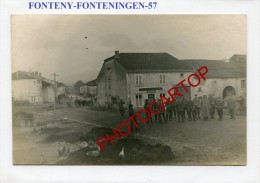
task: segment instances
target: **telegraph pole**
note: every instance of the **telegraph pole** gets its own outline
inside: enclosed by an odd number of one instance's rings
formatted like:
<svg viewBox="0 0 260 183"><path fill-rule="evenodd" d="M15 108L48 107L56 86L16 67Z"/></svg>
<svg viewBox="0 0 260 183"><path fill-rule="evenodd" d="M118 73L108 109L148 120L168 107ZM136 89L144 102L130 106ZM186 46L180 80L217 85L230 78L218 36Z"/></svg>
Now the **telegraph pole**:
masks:
<svg viewBox="0 0 260 183"><path fill-rule="evenodd" d="M57 91L56 93L57 86L56 79L57 76L60 76L55 73L51 75L55 76L54 77L54 112L56 109L56 100L57 96L56 98L57 93L56 95Z"/></svg>

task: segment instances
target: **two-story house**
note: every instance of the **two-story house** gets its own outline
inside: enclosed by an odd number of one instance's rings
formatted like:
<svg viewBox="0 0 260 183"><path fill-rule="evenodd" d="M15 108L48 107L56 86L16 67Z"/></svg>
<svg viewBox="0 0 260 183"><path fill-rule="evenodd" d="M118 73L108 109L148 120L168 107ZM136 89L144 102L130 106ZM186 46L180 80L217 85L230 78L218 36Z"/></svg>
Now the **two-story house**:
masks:
<svg viewBox="0 0 260 183"><path fill-rule="evenodd" d="M83 94L84 95L93 97L97 95L97 86L96 79L94 80L92 80L86 83L82 86L80 88L80 94Z"/></svg>
<svg viewBox="0 0 260 183"><path fill-rule="evenodd" d="M161 94L167 96L167 91L173 86L177 84L194 71L191 68L187 63L183 62L167 53L120 53L116 50L115 55L104 60L104 62L100 72L97 78L97 90L98 88L97 102L99 106L105 106L118 103L117 102L121 99L127 103L130 101L136 107L143 107L146 99L150 101L154 99L159 99ZM190 99L194 92L193 89L189 88L189 93L182 92ZM184 83L188 88L188 83Z"/></svg>
<svg viewBox="0 0 260 183"><path fill-rule="evenodd" d="M207 66L209 70L206 76L207 78L206 82L203 82L200 87L199 87L194 91L199 95L205 94L212 95L216 97L220 97L224 99L229 96L243 97L246 98L246 55L233 55L227 62L220 60L208 60L196 59L184 60L182 61L188 64L194 69L198 68L205 65Z"/></svg>
<svg viewBox="0 0 260 183"><path fill-rule="evenodd" d="M53 80L48 79L41 76L41 73L35 72L16 71L18 72L13 73L12 76L12 98L15 103L15 101L28 102L32 104L39 104L46 103L50 102L50 103L54 102L55 99L54 86L55 85ZM56 82L56 97L65 93L66 86L62 83L58 82Z"/></svg>

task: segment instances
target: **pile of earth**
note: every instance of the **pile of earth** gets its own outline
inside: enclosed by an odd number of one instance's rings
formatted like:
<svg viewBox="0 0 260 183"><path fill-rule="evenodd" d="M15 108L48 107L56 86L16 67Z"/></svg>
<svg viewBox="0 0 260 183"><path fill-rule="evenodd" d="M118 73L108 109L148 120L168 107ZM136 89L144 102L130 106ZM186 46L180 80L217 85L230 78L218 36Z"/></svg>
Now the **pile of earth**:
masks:
<svg viewBox="0 0 260 183"><path fill-rule="evenodd" d="M93 148L86 147L82 149L73 152L65 159L59 161L58 164L69 164L74 165L76 164L81 165L85 164L100 165L138 165L142 164L145 165L149 165L160 164L167 161L173 160L175 157L170 147L169 146L160 144L152 145L145 141L133 136L129 136L117 141L113 145L108 142L105 146L105 152L100 151L97 156L91 156L87 155ZM107 133L112 135L111 133L111 129L105 128L95 127L91 131L80 138L86 141L96 139L102 136ZM122 152L122 148L125 156L119 156L119 153ZM95 149L98 150L98 148Z"/></svg>

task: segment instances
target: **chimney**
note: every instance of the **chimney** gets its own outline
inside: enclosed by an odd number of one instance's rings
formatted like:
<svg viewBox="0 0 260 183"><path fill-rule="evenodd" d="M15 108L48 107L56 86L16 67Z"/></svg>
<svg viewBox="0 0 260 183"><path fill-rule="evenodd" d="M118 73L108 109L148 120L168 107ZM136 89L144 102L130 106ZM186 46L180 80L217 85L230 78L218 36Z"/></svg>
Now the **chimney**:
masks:
<svg viewBox="0 0 260 183"><path fill-rule="evenodd" d="M41 78L41 73L39 71L39 75Z"/></svg>
<svg viewBox="0 0 260 183"><path fill-rule="evenodd" d="M115 51L115 58L119 58L119 51Z"/></svg>

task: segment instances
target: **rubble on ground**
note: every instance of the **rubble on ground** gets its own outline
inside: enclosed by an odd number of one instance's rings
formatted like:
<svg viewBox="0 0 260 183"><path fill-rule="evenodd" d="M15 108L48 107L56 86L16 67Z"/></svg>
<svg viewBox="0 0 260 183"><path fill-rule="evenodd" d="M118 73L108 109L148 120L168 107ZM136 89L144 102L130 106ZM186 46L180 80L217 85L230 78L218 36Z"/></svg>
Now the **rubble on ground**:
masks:
<svg viewBox="0 0 260 183"><path fill-rule="evenodd" d="M58 164L89 164L98 165L105 164L103 165L116 164L133 164L131 165L140 164L159 164L165 161L173 160L175 157L170 147L169 146L160 144L152 145L145 141L133 136L126 137L121 140L116 141L112 146L109 142L106 144L104 152L100 152L100 150L94 140L103 135L107 133L111 133L111 129L107 128L102 128L96 127L82 137L85 140L78 144L78 145L82 147L78 150L70 153L70 155L65 159L58 161Z"/></svg>

